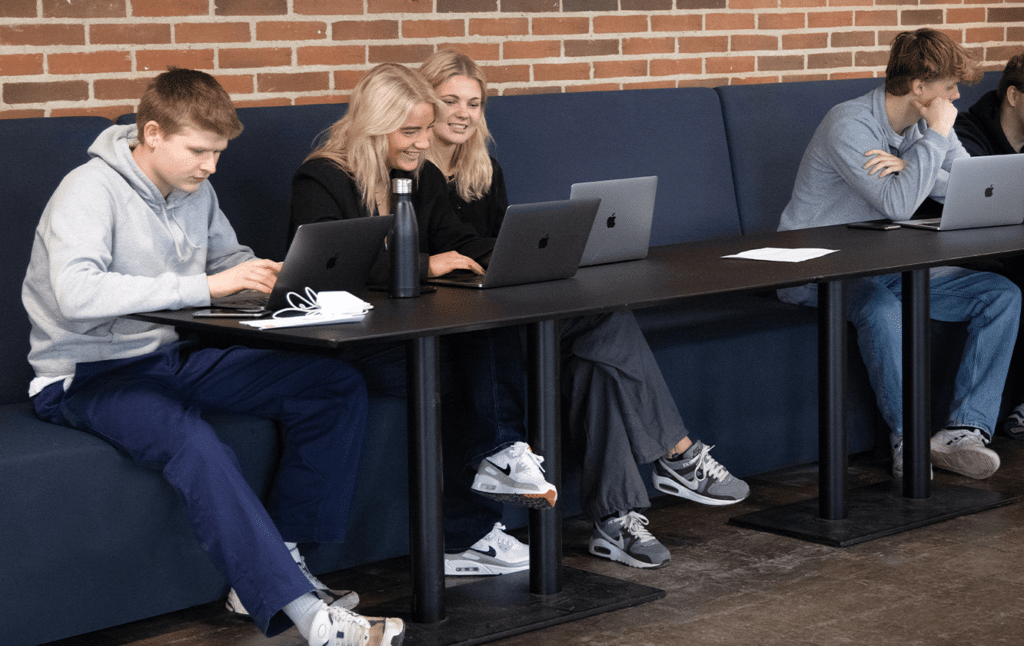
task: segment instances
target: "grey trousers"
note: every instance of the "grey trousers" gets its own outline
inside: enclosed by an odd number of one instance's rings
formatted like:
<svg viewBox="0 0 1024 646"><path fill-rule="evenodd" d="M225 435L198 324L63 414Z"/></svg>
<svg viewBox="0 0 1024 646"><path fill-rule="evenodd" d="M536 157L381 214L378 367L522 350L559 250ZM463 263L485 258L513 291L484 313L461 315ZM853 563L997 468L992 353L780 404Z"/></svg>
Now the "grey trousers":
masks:
<svg viewBox="0 0 1024 646"><path fill-rule="evenodd" d="M649 507L650 501L638 465L652 462L662 456L688 434L668 387L632 312L615 313L563 320L561 335L561 381L567 419L564 425L573 452L582 464L581 492L584 512L593 520L615 513Z"/></svg>

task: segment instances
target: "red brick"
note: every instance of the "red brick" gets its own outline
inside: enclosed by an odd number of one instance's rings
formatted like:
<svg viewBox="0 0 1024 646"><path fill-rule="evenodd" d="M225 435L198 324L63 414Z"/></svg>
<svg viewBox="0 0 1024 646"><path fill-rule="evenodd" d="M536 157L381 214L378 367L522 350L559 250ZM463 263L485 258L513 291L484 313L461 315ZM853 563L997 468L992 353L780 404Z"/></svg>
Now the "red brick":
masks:
<svg viewBox="0 0 1024 646"><path fill-rule="evenodd" d="M950 8L946 10L946 24L970 23L981 22L985 22L985 9L980 7L971 7L969 8Z"/></svg>
<svg viewBox="0 0 1024 646"><path fill-rule="evenodd" d="M998 61L1004 63L1010 58L1022 52L1019 44L997 47L985 47L984 60L989 61ZM975 58L978 59L977 55Z"/></svg>
<svg viewBox="0 0 1024 646"><path fill-rule="evenodd" d="M644 32L648 31L648 17L645 15L628 15L624 16L607 15L594 17L594 33L625 33Z"/></svg>
<svg viewBox="0 0 1024 646"><path fill-rule="evenodd" d="M833 28L848 27L853 25L853 11L831 11L829 12L811 12L807 14L809 28Z"/></svg>
<svg viewBox="0 0 1024 646"><path fill-rule="evenodd" d="M330 104L339 105L347 103L350 97L348 94L331 94L325 95L305 96L295 97L294 105L315 105ZM339 119L342 115L342 111L339 106L338 115Z"/></svg>
<svg viewBox="0 0 1024 646"><path fill-rule="evenodd" d="M986 28L970 28L966 30L965 42L979 42L1004 41L1004 27L988 27Z"/></svg>
<svg viewBox="0 0 1024 646"><path fill-rule="evenodd" d="M729 80L731 85L754 85L772 83L779 83L779 77L775 76L757 76L755 77L733 77Z"/></svg>
<svg viewBox="0 0 1024 646"><path fill-rule="evenodd" d="M34 118L42 117L46 116L44 109L24 109L18 110L0 109L0 119L11 119Z"/></svg>
<svg viewBox="0 0 1024 646"><path fill-rule="evenodd" d="M285 92L312 92L330 90L330 72L271 73L257 74L257 90L262 93Z"/></svg>
<svg viewBox="0 0 1024 646"><path fill-rule="evenodd" d="M731 74L749 72L754 72L756 61L754 57L750 56L733 56L729 57L708 57L705 62L707 74Z"/></svg>
<svg viewBox="0 0 1024 646"><path fill-rule="evenodd" d="M185 50L142 50L136 52L136 69L141 72L146 71L163 72L169 65L188 69L202 69L209 70L214 68L215 53L213 49L187 49Z"/></svg>
<svg viewBox="0 0 1024 646"><path fill-rule="evenodd" d="M215 74L216 79L227 92L233 97L239 94L252 94L255 90L255 80L253 74L237 74L227 75Z"/></svg>
<svg viewBox="0 0 1024 646"><path fill-rule="evenodd" d="M775 50L779 49L779 40L777 36L759 35L737 35L731 37L731 42L730 47L731 51Z"/></svg>
<svg viewBox="0 0 1024 646"><path fill-rule="evenodd" d="M553 35L564 35L585 34L589 32L590 26L590 19L583 17L534 17L532 23L532 33L534 36Z"/></svg>
<svg viewBox="0 0 1024 646"><path fill-rule="evenodd" d="M64 45L85 45L85 33L83 25L60 24L28 24L26 25L0 26L0 46L41 46Z"/></svg>
<svg viewBox="0 0 1024 646"><path fill-rule="evenodd" d="M821 7L823 3L819 0L781 0L780 4L780 8L786 9L795 8L810 8Z"/></svg>
<svg viewBox="0 0 1024 646"><path fill-rule="evenodd" d="M293 0L293 12L298 15L361 15L363 12L363 0Z"/></svg>
<svg viewBox="0 0 1024 646"><path fill-rule="evenodd" d="M401 24L401 35L405 38L422 38L459 37L465 36L465 22L461 20L404 20Z"/></svg>
<svg viewBox="0 0 1024 646"><path fill-rule="evenodd" d="M501 11L509 13L557 12L559 9L559 0L502 0L501 5ZM573 0L562 0L562 10L566 12L577 11L586 9L573 7ZM583 0L582 2L610 2L614 3L618 0ZM575 0L575 2L580 2L580 0Z"/></svg>
<svg viewBox="0 0 1024 646"><path fill-rule="evenodd" d="M527 65L514 65L488 65L483 68L486 76L489 83L502 83L525 82L530 81L530 67Z"/></svg>
<svg viewBox="0 0 1024 646"><path fill-rule="evenodd" d="M479 62L500 60L501 56L501 45L494 43L449 43L441 42L436 45L437 51L448 49L452 49L467 55L475 61Z"/></svg>
<svg viewBox="0 0 1024 646"><path fill-rule="evenodd" d="M54 101L84 101L89 99L88 83L83 80L70 80L68 81L38 82L7 82L3 84L3 103L11 104L32 103L44 103Z"/></svg>
<svg viewBox="0 0 1024 646"><path fill-rule="evenodd" d="M333 72L332 76L335 91L341 91L350 92L365 75L367 70L339 70Z"/></svg>
<svg viewBox="0 0 1024 646"><path fill-rule="evenodd" d="M175 25L174 33L175 43L227 43L250 42L252 38L250 25L246 23L236 23L218 22L213 24L199 23L180 23Z"/></svg>
<svg viewBox="0 0 1024 646"><path fill-rule="evenodd" d="M498 0L437 0L437 13L459 13L482 12L492 12L498 10Z"/></svg>
<svg viewBox="0 0 1024 646"><path fill-rule="evenodd" d="M649 72L651 76L697 75L701 74L703 65L700 58L684 58L682 59L651 59L649 66Z"/></svg>
<svg viewBox="0 0 1024 646"><path fill-rule="evenodd" d="M37 11L37 4L36 0L3 0L0 4L0 18L34 18L38 16Z"/></svg>
<svg viewBox="0 0 1024 646"><path fill-rule="evenodd" d="M560 87L556 86L544 86L531 85L524 87L507 88L503 91L503 95L512 96L528 95L547 94L555 94L562 93Z"/></svg>
<svg viewBox="0 0 1024 646"><path fill-rule="evenodd" d="M819 81L829 79L829 74L816 73L814 74L784 75L781 77L779 82L783 82L787 83L792 82Z"/></svg>
<svg viewBox="0 0 1024 646"><path fill-rule="evenodd" d="M784 34L782 37L782 50L788 50L811 49L822 49L827 47L828 37L827 33L799 33L795 34Z"/></svg>
<svg viewBox="0 0 1024 646"><path fill-rule="evenodd" d="M919 4L919 0L875 0L875 6L891 6L895 5L908 6L916 6Z"/></svg>
<svg viewBox="0 0 1024 646"><path fill-rule="evenodd" d="M759 14L757 18L758 30L791 30L804 28L807 22L807 14L803 13L786 13L782 14Z"/></svg>
<svg viewBox="0 0 1024 646"><path fill-rule="evenodd" d="M840 7L869 7L873 6L872 0L833 0L830 4L831 6Z"/></svg>
<svg viewBox="0 0 1024 646"><path fill-rule="evenodd" d="M139 24L94 24L89 27L90 44L169 44L171 40L171 30L169 24Z"/></svg>
<svg viewBox="0 0 1024 646"><path fill-rule="evenodd" d="M1024 41L1024 26L1020 27L1008 27L1007 32L1007 40L1011 42L1017 42Z"/></svg>
<svg viewBox="0 0 1024 646"><path fill-rule="evenodd" d="M417 65L434 52L433 45L372 45L368 46L368 62L372 64L387 62L395 62L410 65Z"/></svg>
<svg viewBox="0 0 1024 646"><path fill-rule="evenodd" d="M196 16L206 16L209 12L209 0L175 0L171 2L167 0L132 0L131 7L131 14L135 17Z"/></svg>
<svg viewBox="0 0 1024 646"><path fill-rule="evenodd" d="M678 38L679 53L728 52L729 40L728 36L722 36L683 36Z"/></svg>
<svg viewBox="0 0 1024 646"><path fill-rule="evenodd" d="M842 31L831 34L831 48L871 47L875 46L875 32L871 31Z"/></svg>
<svg viewBox="0 0 1024 646"><path fill-rule="evenodd" d="M503 44L502 49L503 56L506 60L513 59L550 58L561 56L561 41L507 41Z"/></svg>
<svg viewBox="0 0 1024 646"><path fill-rule="evenodd" d="M622 89L626 90L643 89L661 89L678 87L676 81L669 79L663 79L634 83L624 83Z"/></svg>
<svg viewBox="0 0 1024 646"><path fill-rule="evenodd" d="M262 107L274 107L289 106L293 104L290 99L286 97L281 97L277 98L253 99L242 101L233 101L236 108Z"/></svg>
<svg viewBox="0 0 1024 646"><path fill-rule="evenodd" d="M260 41L285 41L308 40L321 40L327 37L327 23L315 21L291 21L256 22L256 38Z"/></svg>
<svg viewBox="0 0 1024 646"><path fill-rule="evenodd" d="M903 10L901 13L901 20L900 24L910 26L918 26L941 25L943 21L943 9L926 9L924 10Z"/></svg>
<svg viewBox="0 0 1024 646"><path fill-rule="evenodd" d="M566 93L589 92L604 91L616 91L620 89L619 84L615 83L603 83L601 84L571 85L565 87Z"/></svg>
<svg viewBox="0 0 1024 646"><path fill-rule="evenodd" d="M399 38L399 21L385 20L363 21L348 20L332 23L332 39L337 40L372 40L377 41Z"/></svg>
<svg viewBox="0 0 1024 646"><path fill-rule="evenodd" d="M221 48L219 52L219 68L252 68L282 66L291 66L291 48L241 48L233 49Z"/></svg>
<svg viewBox="0 0 1024 646"><path fill-rule="evenodd" d="M731 13L727 14L709 14L705 16L705 30L710 31L730 31L742 29L753 29L756 27L755 20L755 14L751 13Z"/></svg>
<svg viewBox="0 0 1024 646"><path fill-rule="evenodd" d="M502 18L498 19L471 19L469 23L469 34L475 36L504 36L525 35L529 35L529 22L527 18Z"/></svg>
<svg viewBox="0 0 1024 646"><path fill-rule="evenodd" d="M828 78L831 80L865 78L874 78L876 75L868 71L864 71L862 72L838 72L829 74Z"/></svg>
<svg viewBox="0 0 1024 646"><path fill-rule="evenodd" d="M668 37L662 38L636 38L624 39L622 42L622 53L626 56L646 55L664 53L674 53L676 43L674 38Z"/></svg>
<svg viewBox="0 0 1024 646"><path fill-rule="evenodd" d="M586 57L609 56L616 56L620 55L619 41L615 39L598 40L588 39L586 40L568 40L564 41L564 52L566 57Z"/></svg>
<svg viewBox="0 0 1024 646"><path fill-rule="evenodd" d="M0 77L11 76L34 75L40 75L44 73L43 64L44 59L43 54L14 54L10 55L0 55Z"/></svg>
<svg viewBox="0 0 1024 646"><path fill-rule="evenodd" d="M845 67L851 67L853 58L852 52L830 52L826 53L821 53L809 54L807 58L807 70L815 69Z"/></svg>
<svg viewBox="0 0 1024 646"><path fill-rule="evenodd" d="M135 112L136 106L131 104L126 103L117 105L108 105L93 107L65 108L51 109L49 117L81 116L97 116L106 118L112 121L123 115Z"/></svg>
<svg viewBox="0 0 1024 646"><path fill-rule="evenodd" d="M76 0L72 1L66 0L42 0L42 16L48 18L108 18L127 17L126 0Z"/></svg>
<svg viewBox="0 0 1024 646"><path fill-rule="evenodd" d="M888 62L889 53L887 49L880 51L857 51L855 54L855 66L860 67L878 67L884 69Z"/></svg>
<svg viewBox="0 0 1024 646"><path fill-rule="evenodd" d="M897 25L898 12L894 11L855 11L855 25L860 26L890 26Z"/></svg>
<svg viewBox="0 0 1024 646"><path fill-rule="evenodd" d="M997 23L1017 23L1024 22L1024 7L988 7L987 21Z"/></svg>
<svg viewBox="0 0 1024 646"><path fill-rule="evenodd" d="M368 0L367 5L367 13L372 14L415 13L431 13L433 9L433 3L428 0Z"/></svg>
<svg viewBox="0 0 1024 646"><path fill-rule="evenodd" d="M803 70L805 67L805 58L801 55L773 55L769 56L757 56L757 71L776 71Z"/></svg>
<svg viewBox="0 0 1024 646"><path fill-rule="evenodd" d="M545 81L574 80L589 79L591 75L590 64L584 62L563 63L537 64L533 65L534 79L541 82Z"/></svg>
<svg viewBox="0 0 1024 646"><path fill-rule="evenodd" d="M648 64L646 60L624 60L620 61L594 61L594 78L611 78L645 76L647 75Z"/></svg>
<svg viewBox="0 0 1024 646"><path fill-rule="evenodd" d="M651 32L660 31L678 32L699 31L703 29L703 16L698 14L689 14L685 15L655 15L651 16Z"/></svg>
<svg viewBox="0 0 1024 646"><path fill-rule="evenodd" d="M48 70L50 74L87 74L128 72L132 71L132 62L129 52L115 51L100 51L96 52L62 53L48 55Z"/></svg>
<svg viewBox="0 0 1024 646"><path fill-rule="evenodd" d="M730 0L729 5L729 9L733 10L754 9L764 9L777 8L779 5L779 0Z"/></svg>
<svg viewBox="0 0 1024 646"><path fill-rule="evenodd" d="M221 16L275 15L287 15L287 0L215 0L214 6L216 15Z"/></svg>
<svg viewBox="0 0 1024 646"><path fill-rule="evenodd" d="M112 100L139 99L151 81L152 77L131 79L97 79L93 85L94 98L98 100Z"/></svg>
<svg viewBox="0 0 1024 646"><path fill-rule="evenodd" d="M366 48L362 45L336 45L334 46L319 46L301 47L297 49L297 62L298 66L327 65L335 66L342 65L357 65L366 63Z"/></svg>

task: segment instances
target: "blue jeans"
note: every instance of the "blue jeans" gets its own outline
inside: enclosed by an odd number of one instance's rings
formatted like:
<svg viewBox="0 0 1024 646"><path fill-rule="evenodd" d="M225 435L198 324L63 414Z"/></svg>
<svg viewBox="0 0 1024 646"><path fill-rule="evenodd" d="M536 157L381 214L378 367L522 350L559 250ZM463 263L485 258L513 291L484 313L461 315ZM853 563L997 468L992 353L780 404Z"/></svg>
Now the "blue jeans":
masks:
<svg viewBox="0 0 1024 646"><path fill-rule="evenodd" d="M941 322L968 322L968 337L957 374L947 425L969 426L981 429L991 437L997 421L1002 392L1020 320L1021 292L1010 280L996 274L953 267L940 267L930 270L930 317ZM856 327L859 346L879 408L895 439L903 436L902 367L902 285L899 273L842 281L848 319ZM778 291L781 301L817 307L817 285L807 285Z"/></svg>
<svg viewBox="0 0 1024 646"><path fill-rule="evenodd" d="M239 347L214 350L176 342L141 357L79 364L73 382L66 393L60 381L44 389L34 401L40 419L90 432L118 448L142 466L158 470L181 495L197 540L238 595L260 629L270 637L292 625L280 610L288 603L313 589L284 546L284 542L341 542L344 538L366 424L367 402L363 379L349 364L329 358ZM277 420L283 423L283 451L266 510L244 479L234 452L220 441L212 427L200 415L205 410L224 410Z"/></svg>

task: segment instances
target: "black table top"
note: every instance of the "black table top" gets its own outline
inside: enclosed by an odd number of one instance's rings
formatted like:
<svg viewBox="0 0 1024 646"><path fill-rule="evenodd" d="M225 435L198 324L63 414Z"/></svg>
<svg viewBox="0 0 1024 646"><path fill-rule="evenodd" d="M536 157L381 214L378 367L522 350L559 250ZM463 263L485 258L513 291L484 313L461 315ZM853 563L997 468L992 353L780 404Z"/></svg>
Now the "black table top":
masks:
<svg viewBox="0 0 1024 646"><path fill-rule="evenodd" d="M944 232L907 229L876 231L836 226L796 231L759 234L656 247L652 247L646 260L583 268L571 279L485 290L439 287L436 292L413 299L389 299L384 293L372 293L364 297L375 306L363 322L259 331L231 319L195 319L188 310L136 314L133 318L202 331L218 331L265 340L331 348L356 341L399 340L570 317L608 311L652 307L716 295L764 290L809 283L914 270L1024 253L1024 226L1015 226ZM771 262L722 258L726 255L763 247L828 248L838 252L800 263Z"/></svg>

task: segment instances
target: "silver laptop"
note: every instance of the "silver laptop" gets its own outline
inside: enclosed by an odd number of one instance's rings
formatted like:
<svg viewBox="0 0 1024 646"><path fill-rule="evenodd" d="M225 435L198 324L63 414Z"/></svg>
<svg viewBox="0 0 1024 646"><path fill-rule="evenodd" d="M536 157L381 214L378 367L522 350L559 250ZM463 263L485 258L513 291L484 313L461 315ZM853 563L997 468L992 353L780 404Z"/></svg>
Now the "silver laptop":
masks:
<svg viewBox="0 0 1024 646"><path fill-rule="evenodd" d="M597 199L580 199L508 206L507 210L485 274L481 276L465 270L450 273L430 280L433 284L483 289L569 278L576 273L601 200Z"/></svg>
<svg viewBox="0 0 1024 646"><path fill-rule="evenodd" d="M370 271L393 224L394 215L381 216L305 224L298 227L270 295L253 290L247 290L223 297L211 299L211 308L231 310L255 316L280 310L290 306L286 297L290 291L305 297L306 287L318 291L346 291L357 294L365 289Z"/></svg>
<svg viewBox="0 0 1024 646"><path fill-rule="evenodd" d="M653 218L655 197L657 186L657 176L650 176L572 184L570 198L601 198L601 204L581 260L581 266L610 263L645 258L648 252Z"/></svg>
<svg viewBox="0 0 1024 646"><path fill-rule="evenodd" d="M939 231L1024 224L1024 155L996 155L992 156L960 158L953 161L941 217L897 222L901 226Z"/></svg>

